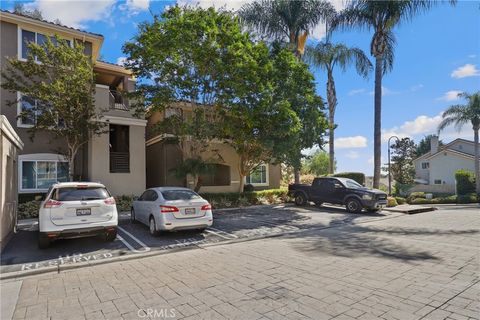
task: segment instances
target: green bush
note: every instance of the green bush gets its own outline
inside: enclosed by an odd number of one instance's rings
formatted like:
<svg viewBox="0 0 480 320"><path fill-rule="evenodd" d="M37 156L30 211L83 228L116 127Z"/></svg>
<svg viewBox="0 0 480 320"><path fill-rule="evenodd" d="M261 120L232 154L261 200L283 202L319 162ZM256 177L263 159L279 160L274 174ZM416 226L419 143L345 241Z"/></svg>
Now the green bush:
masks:
<svg viewBox="0 0 480 320"><path fill-rule="evenodd" d="M395 197L396 200L399 205L405 204L407 202L405 198L401 197Z"/></svg>
<svg viewBox="0 0 480 320"><path fill-rule="evenodd" d="M387 207L396 207L398 204L395 198L393 197L387 197Z"/></svg>
<svg viewBox="0 0 480 320"><path fill-rule="evenodd" d="M133 199L133 195L124 195L120 196L116 196L115 198L117 209L118 212L125 211L130 211L131 209Z"/></svg>
<svg viewBox="0 0 480 320"><path fill-rule="evenodd" d="M331 176L336 177L348 178L354 180L360 184L363 185L365 185L365 174L360 172L345 172L341 173L338 173Z"/></svg>
<svg viewBox="0 0 480 320"><path fill-rule="evenodd" d="M17 218L18 220L22 219L37 218L38 216L38 209L39 211L41 201L37 201L33 200L34 201L30 201L18 204L17 210L18 214Z"/></svg>
<svg viewBox="0 0 480 320"><path fill-rule="evenodd" d="M471 194L465 195L459 195L457 198L457 203L461 204L470 203L477 203L478 201L476 194L472 193Z"/></svg>
<svg viewBox="0 0 480 320"><path fill-rule="evenodd" d="M466 170L458 170L455 174L456 183L457 189L457 194L460 195L467 195L475 192L475 176L473 172Z"/></svg>
<svg viewBox="0 0 480 320"><path fill-rule="evenodd" d="M411 204L454 204L477 203L478 199L476 195L474 194L471 194L467 195L459 196L453 195L446 197L438 197L431 199L417 198L413 200L412 200Z"/></svg>
<svg viewBox="0 0 480 320"><path fill-rule="evenodd" d="M415 200L420 198L421 199L425 199L425 192L413 192L407 197L407 201L408 203L412 203Z"/></svg>
<svg viewBox="0 0 480 320"><path fill-rule="evenodd" d="M233 192L231 193L202 193L201 196L210 202L213 208L223 208L243 206L253 205L260 204L272 204L276 203L287 202L291 200L288 194L288 189L270 189L266 190L238 193Z"/></svg>

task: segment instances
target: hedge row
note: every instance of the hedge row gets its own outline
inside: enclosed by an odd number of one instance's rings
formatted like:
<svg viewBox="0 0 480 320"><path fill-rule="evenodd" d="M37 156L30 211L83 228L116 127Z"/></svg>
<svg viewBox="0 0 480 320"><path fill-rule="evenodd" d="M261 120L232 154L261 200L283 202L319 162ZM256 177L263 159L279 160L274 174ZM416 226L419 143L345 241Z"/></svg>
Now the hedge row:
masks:
<svg viewBox="0 0 480 320"><path fill-rule="evenodd" d="M476 194L472 193L467 195L454 195L442 197L437 197L430 199L426 199L424 192L415 192L410 195L407 199L408 204L455 204L478 203L480 199L477 198Z"/></svg>
<svg viewBox="0 0 480 320"><path fill-rule="evenodd" d="M238 193L204 193L200 195L211 203L212 207L217 209L222 208L235 207L262 204L273 204L278 203L287 202L291 200L288 194L288 189L270 189L266 190Z"/></svg>
<svg viewBox="0 0 480 320"><path fill-rule="evenodd" d="M455 174L456 183L457 189L457 194L460 195L467 195L473 193L475 193L475 176L473 172L465 170L458 170Z"/></svg>

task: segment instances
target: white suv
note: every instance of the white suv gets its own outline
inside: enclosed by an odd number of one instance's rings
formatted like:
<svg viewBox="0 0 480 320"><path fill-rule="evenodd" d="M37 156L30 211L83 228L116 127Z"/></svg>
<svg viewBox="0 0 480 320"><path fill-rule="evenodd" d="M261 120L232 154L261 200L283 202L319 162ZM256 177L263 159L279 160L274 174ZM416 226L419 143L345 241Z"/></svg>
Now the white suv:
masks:
<svg viewBox="0 0 480 320"><path fill-rule="evenodd" d="M114 198L110 195L105 186L99 183L83 182L67 182L52 185L47 192L45 200L41 204L39 211L39 247L44 248L48 247L52 240L58 239L84 237L98 235L103 235L106 241L112 241L116 238L118 222L118 215Z"/></svg>

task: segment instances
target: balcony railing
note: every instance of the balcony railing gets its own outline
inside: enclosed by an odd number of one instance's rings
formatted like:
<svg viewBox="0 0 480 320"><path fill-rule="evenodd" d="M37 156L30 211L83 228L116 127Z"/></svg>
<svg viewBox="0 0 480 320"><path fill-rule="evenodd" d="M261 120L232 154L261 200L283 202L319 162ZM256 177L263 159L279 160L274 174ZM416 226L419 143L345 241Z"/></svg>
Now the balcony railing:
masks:
<svg viewBox="0 0 480 320"><path fill-rule="evenodd" d="M109 101L110 109L128 111L126 100L119 91L111 90L109 92Z"/></svg>
<svg viewBox="0 0 480 320"><path fill-rule="evenodd" d="M130 171L129 166L130 168L130 161L129 152L110 152L110 172L113 173L129 173Z"/></svg>

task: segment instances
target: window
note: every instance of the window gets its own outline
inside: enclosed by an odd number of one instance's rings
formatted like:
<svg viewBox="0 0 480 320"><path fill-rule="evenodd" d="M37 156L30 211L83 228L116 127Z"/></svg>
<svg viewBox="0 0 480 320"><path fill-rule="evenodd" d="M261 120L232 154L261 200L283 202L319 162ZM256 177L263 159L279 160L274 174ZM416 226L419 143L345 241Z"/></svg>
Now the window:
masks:
<svg viewBox="0 0 480 320"><path fill-rule="evenodd" d="M24 191L39 191L46 190L53 184L57 182L64 182L68 181L68 162L52 160L20 160L21 167L20 168L21 174L20 189Z"/></svg>
<svg viewBox="0 0 480 320"><path fill-rule="evenodd" d="M429 162L422 162L421 165L422 169L429 169Z"/></svg>
<svg viewBox="0 0 480 320"><path fill-rule="evenodd" d="M21 29L20 35L21 33L21 38L19 42L21 48L17 51L22 53L20 59L27 60L30 49L28 47L30 43L36 43L40 45L44 45L47 41L47 36L43 34ZM56 40L55 37L51 36L50 38L54 45L58 45ZM68 45L68 46L72 46L72 41L68 39L64 39ZM36 56L35 59L36 61Z"/></svg>
<svg viewBox="0 0 480 320"><path fill-rule="evenodd" d="M109 193L105 188L101 187L69 187L65 188L59 188L55 190L52 196L52 200L63 201L72 201L89 200L93 200L106 199L110 197Z"/></svg>
<svg viewBox="0 0 480 320"><path fill-rule="evenodd" d="M230 173L230 167L226 165L218 164L212 164L211 172L204 174L200 175L199 178L201 181L202 186L226 186L230 185L231 178Z"/></svg>
<svg viewBox="0 0 480 320"><path fill-rule="evenodd" d="M18 114L17 123L17 127L31 127L37 124L38 119L42 112L48 108L48 104L43 104L39 101L25 95L18 93L18 99L17 116ZM61 128L65 126L64 120L57 117L55 125ZM50 117L45 117L42 121L50 121Z"/></svg>
<svg viewBox="0 0 480 320"><path fill-rule="evenodd" d="M436 185L441 184L442 184L442 180L436 179L434 180L434 184L438 184Z"/></svg>
<svg viewBox="0 0 480 320"><path fill-rule="evenodd" d="M110 153L110 173L130 173L129 163L130 165L129 142L129 126L110 124L109 131Z"/></svg>
<svg viewBox="0 0 480 320"><path fill-rule="evenodd" d="M258 185L262 185L267 186L268 184L268 172L267 167L269 167L265 164L263 164L258 166L252 171L249 173L251 174L246 177L246 182L247 184Z"/></svg>
<svg viewBox="0 0 480 320"><path fill-rule="evenodd" d="M162 195L164 199L168 201L177 200L187 200L200 199L201 197L196 193L192 191L188 190L169 190L165 191L162 191Z"/></svg>
<svg viewBox="0 0 480 320"><path fill-rule="evenodd" d="M183 110L180 108L166 108L165 111L165 118L170 118L168 117L176 116L181 118L183 113Z"/></svg>

